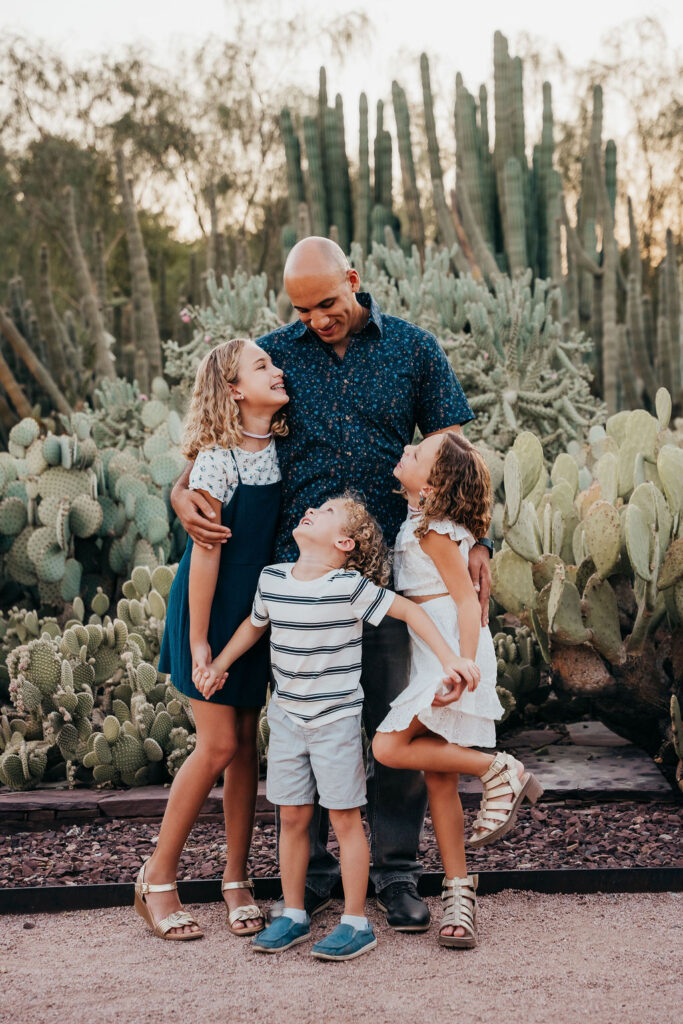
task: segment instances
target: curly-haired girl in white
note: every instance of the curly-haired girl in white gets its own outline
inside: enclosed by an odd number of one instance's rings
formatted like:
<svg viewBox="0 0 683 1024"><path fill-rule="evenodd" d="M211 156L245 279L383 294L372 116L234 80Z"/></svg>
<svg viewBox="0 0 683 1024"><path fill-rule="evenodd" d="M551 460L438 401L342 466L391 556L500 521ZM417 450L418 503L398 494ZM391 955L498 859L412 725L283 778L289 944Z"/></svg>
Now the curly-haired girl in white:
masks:
<svg viewBox="0 0 683 1024"><path fill-rule="evenodd" d="M471 949L476 943L476 891L479 876L467 874L462 806L457 792L460 772L481 777L485 791L469 844L476 847L495 841L511 829L523 798L535 802L543 791L538 781L513 757L501 752L492 755L473 748L495 746L495 721L504 713L496 693L497 662L489 629L480 627L480 606L468 572L468 554L477 537L486 536L490 523L491 488L487 467L476 449L460 434L452 432L428 436L420 445L408 445L394 472L408 500L408 515L399 532L395 547L395 587L422 606L454 651L477 665L470 682L461 681L445 692L442 666L424 642L411 630L411 672L408 686L393 702L373 741L373 754L379 762L393 768L424 770L432 819L445 873L442 896L446 909L439 934L440 945Z"/></svg>

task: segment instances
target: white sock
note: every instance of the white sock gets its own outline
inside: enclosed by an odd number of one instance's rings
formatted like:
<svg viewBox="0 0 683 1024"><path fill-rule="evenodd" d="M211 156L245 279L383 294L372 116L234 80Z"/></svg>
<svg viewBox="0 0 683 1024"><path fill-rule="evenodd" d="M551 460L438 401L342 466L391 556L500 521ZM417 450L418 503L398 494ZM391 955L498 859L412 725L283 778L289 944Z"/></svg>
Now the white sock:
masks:
<svg viewBox="0 0 683 1024"><path fill-rule="evenodd" d="M282 916L286 916L296 923L303 924L309 923L309 917L307 913L304 909L290 908L285 907L283 910Z"/></svg>
<svg viewBox="0 0 683 1024"><path fill-rule="evenodd" d="M341 924L347 924L357 930L367 930L371 927L367 918L363 916L357 916L344 914L341 918Z"/></svg>

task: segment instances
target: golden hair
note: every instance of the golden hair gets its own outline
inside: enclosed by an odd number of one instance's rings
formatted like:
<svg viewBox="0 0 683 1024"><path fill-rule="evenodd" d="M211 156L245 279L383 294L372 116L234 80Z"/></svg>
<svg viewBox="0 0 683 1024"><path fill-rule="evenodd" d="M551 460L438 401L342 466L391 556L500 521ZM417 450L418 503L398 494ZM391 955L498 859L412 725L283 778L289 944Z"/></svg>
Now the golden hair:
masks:
<svg viewBox="0 0 683 1024"><path fill-rule="evenodd" d="M491 519L492 492L489 471L483 458L474 446L461 434L449 430L444 436L428 478L428 484L434 489L425 498L420 521L415 530L415 536L420 539L427 534L431 520L444 518L465 526L477 540L485 537L489 530Z"/></svg>
<svg viewBox="0 0 683 1024"><path fill-rule="evenodd" d="M381 528L357 493L351 491L347 491L337 497L345 504L345 525L348 536L355 541L354 549L348 554L345 568L357 571L378 585L387 586L390 576L390 566L387 548Z"/></svg>
<svg viewBox="0 0 683 1024"><path fill-rule="evenodd" d="M239 362L245 345L250 342L246 339L238 338L221 342L204 357L198 368L183 433L182 453L189 460L195 459L199 451L216 446L230 449L240 444L244 437L240 416L239 404L231 393L230 386L238 383ZM279 409L273 416L271 428L275 436L285 436L288 432L284 409Z"/></svg>

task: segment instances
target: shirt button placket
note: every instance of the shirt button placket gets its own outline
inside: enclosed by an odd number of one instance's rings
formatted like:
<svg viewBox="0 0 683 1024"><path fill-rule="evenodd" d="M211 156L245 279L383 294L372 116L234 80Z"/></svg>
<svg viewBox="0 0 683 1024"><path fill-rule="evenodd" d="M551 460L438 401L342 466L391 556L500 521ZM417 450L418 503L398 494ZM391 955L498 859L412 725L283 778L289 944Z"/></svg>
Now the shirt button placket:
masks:
<svg viewBox="0 0 683 1024"><path fill-rule="evenodd" d="M344 421L347 425L342 431L344 446L344 455L348 458L352 458L352 450L349 449L350 439L350 429L348 425L351 421L351 417L348 413L344 415ZM348 392L351 382L348 377L344 377L342 383L342 397L344 401L344 406L348 408L346 401Z"/></svg>

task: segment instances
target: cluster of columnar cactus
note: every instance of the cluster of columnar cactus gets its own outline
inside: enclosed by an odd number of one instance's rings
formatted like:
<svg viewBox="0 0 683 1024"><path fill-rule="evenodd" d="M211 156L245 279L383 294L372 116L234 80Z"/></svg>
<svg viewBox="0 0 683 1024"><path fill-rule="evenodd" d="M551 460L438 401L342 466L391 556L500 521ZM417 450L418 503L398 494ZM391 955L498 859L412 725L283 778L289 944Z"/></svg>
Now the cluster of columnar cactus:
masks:
<svg viewBox="0 0 683 1024"><path fill-rule="evenodd" d="M683 670L683 434L670 426L671 399L663 389L656 395L658 418L642 410L619 413L589 431L587 444L574 444L554 459L549 480L541 445L531 432L520 433L504 460L505 501L502 549L492 559L493 591L496 600L533 630L556 683L567 691L593 696L599 709L620 730L638 737L643 746L656 747L673 685Z"/></svg>
<svg viewBox="0 0 683 1024"><path fill-rule="evenodd" d="M349 164L346 148L343 105L341 95L337 94L334 106L328 104L325 68L320 68L317 117L304 116L299 123L288 108L281 110L280 125L286 160L289 204L289 223L283 231L283 245L287 250L298 237L310 234L334 237L347 253L353 238L367 251L371 238L384 241L386 226L399 235L400 223L393 211L392 184L392 138L384 123L384 105L382 100L378 101L374 147L374 182L371 190L367 96L361 93L359 109L358 185L355 204L352 200ZM395 82L394 104L397 111L398 137L403 177L411 199L410 214L421 219L410 140L409 115L405 95ZM306 208L306 215L301 217L302 203Z"/></svg>
<svg viewBox="0 0 683 1024"><path fill-rule="evenodd" d="M185 464L178 448L181 427L178 413L170 407L169 387L159 378L149 399L142 400L134 387L118 381L101 385L98 411L59 417L62 434L45 433L34 418L25 418L11 430L8 453L0 453L0 557L7 586L36 588L41 606L61 608L84 590L91 595L99 585L112 590L118 577L126 577L134 565L143 564L153 568L181 554L186 539L178 521L171 526L170 488ZM129 401L122 400L128 388L133 392Z"/></svg>
<svg viewBox="0 0 683 1024"><path fill-rule="evenodd" d="M87 623L83 603L78 597L70 608L71 616L61 630L52 620L23 622L18 612L14 629L24 633L25 642L13 647L7 658L10 697L16 718L3 717L0 727L0 781L14 788L29 788L40 783L48 768L72 781L76 777L99 784L134 785L163 781L173 777L196 744L191 706L155 668L174 570L162 565L150 573L146 567L136 567L116 610L124 617L109 617L109 599L100 589L93 598ZM40 626L47 626L39 636L35 635Z"/></svg>
<svg viewBox="0 0 683 1024"><path fill-rule="evenodd" d="M603 144L603 99L601 85L593 89L590 130L582 163L581 186L575 225L569 219L560 172L554 165L553 111L550 82L543 83L542 133L530 162L527 158L521 59L510 55L506 37L496 31L493 46L495 144L491 145L488 93L483 85L476 96L469 92L460 74L456 75L455 106L456 189L446 197L428 59L422 54L421 71L425 134L437 239L456 271L492 285L503 273L515 277L529 269L535 277L553 280L560 302L558 317L572 329L583 329L594 341L590 364L610 413L646 403L652 411L657 386L667 386L676 408L682 409L680 291L673 234L667 232L667 254L658 271L656 323L649 296L643 294L641 260L636 226L631 215L631 241L628 278L621 270L614 227L617 192L617 152L612 139ZM304 118L300 134L305 139L308 170L302 173L297 119L287 109L281 123L287 161L292 224L308 225L308 233L334 236L348 252L347 239L356 242L362 253L369 253L372 243L400 237L407 251L413 244L423 256L426 242L425 220L418 190L408 105L403 88L395 81L392 90L403 189L404 231L399 235L391 197L391 138L385 126L385 110L379 101L374 157L374 208L370 204L370 177L366 96L361 95L358 179L352 233L349 237L350 209L347 204L348 161L337 141L345 135L341 121L332 134L317 130L314 119ZM310 210L326 209L317 198L325 167L336 168L339 160L340 213L327 202L327 217L302 218L296 211L307 202ZM329 118L342 117L340 100Z"/></svg>

